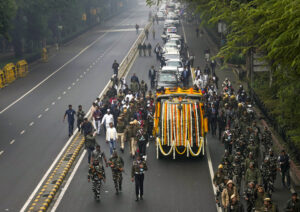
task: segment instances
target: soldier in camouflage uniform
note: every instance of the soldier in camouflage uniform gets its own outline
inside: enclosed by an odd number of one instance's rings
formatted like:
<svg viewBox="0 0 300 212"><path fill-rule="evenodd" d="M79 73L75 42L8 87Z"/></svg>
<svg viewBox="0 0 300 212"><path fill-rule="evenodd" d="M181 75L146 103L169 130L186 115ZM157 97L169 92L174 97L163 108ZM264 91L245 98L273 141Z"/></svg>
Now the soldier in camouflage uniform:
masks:
<svg viewBox="0 0 300 212"><path fill-rule="evenodd" d="M124 164L124 162L122 158L123 157L119 157L116 151L114 151L112 157L110 158L108 164L109 162L110 167L111 167L114 184L115 184L116 194L119 194L119 191L122 191L122 175Z"/></svg>
<svg viewBox="0 0 300 212"><path fill-rule="evenodd" d="M247 188L244 192L244 199L246 200L247 204L247 212L252 212L253 208L254 208L255 196L255 186L254 182L250 182L249 184L248 182L248 186Z"/></svg>
<svg viewBox="0 0 300 212"><path fill-rule="evenodd" d="M216 188L217 192L215 198L216 198L216 202L220 208L220 205L219 198L226 184L225 179L225 175L223 171L223 166L221 163L218 167L218 171L215 174L213 179L213 183Z"/></svg>
<svg viewBox="0 0 300 212"><path fill-rule="evenodd" d="M275 182L277 173L277 160L278 158L274 153L272 149L269 150L269 155L268 155L270 163L271 170L273 181L274 182Z"/></svg>
<svg viewBox="0 0 300 212"><path fill-rule="evenodd" d="M233 172L233 181L235 184L238 190L240 189L241 182L242 176L242 164L239 157L237 156L236 155L232 164Z"/></svg>
<svg viewBox="0 0 300 212"><path fill-rule="evenodd" d="M245 177L245 181L246 187L248 183L253 182L256 184L261 184L261 174L259 170L260 169L258 169L254 167L254 163L251 162L248 169L246 170Z"/></svg>
<svg viewBox="0 0 300 212"><path fill-rule="evenodd" d="M89 183L91 179L93 184L93 185L92 189L95 195L95 199L98 200L100 199L100 192L102 181L103 179L104 183L106 179L105 176L105 172L103 166L100 164L99 163L98 159L94 159L92 165L90 165L88 175L88 181Z"/></svg>
<svg viewBox="0 0 300 212"><path fill-rule="evenodd" d="M253 153L251 152L249 152L249 154L247 158L246 157L245 161L244 165L245 164L244 166L246 171L249 167L251 162L256 166L258 165L256 158L253 157Z"/></svg>
<svg viewBox="0 0 300 212"><path fill-rule="evenodd" d="M261 168L262 180L265 191L268 192L269 196L271 196L274 189L273 186L273 179L272 172L269 159L270 158L266 157L263 162L261 166Z"/></svg>

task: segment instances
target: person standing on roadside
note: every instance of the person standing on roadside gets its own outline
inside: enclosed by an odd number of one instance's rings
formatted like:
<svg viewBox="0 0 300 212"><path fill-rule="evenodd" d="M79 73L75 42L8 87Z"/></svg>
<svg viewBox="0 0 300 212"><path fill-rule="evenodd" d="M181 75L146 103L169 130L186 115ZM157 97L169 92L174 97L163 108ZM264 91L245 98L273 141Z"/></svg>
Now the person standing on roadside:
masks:
<svg viewBox="0 0 300 212"><path fill-rule="evenodd" d="M149 32L149 30L147 29L145 29L145 35L147 40L148 40Z"/></svg>
<svg viewBox="0 0 300 212"><path fill-rule="evenodd" d="M142 56L142 50L143 48L141 43L139 43L137 49L138 47L139 55L140 56Z"/></svg>
<svg viewBox="0 0 300 212"><path fill-rule="evenodd" d="M152 32L153 40L155 40L155 30L153 26Z"/></svg>
<svg viewBox="0 0 300 212"><path fill-rule="evenodd" d="M282 177L282 183L284 187L286 186L285 181L286 178L287 184L288 189L290 189L290 172L289 174L290 168L290 161L289 157L286 153L285 150L282 150L281 153L282 154L278 157L279 169L281 173Z"/></svg>
<svg viewBox="0 0 300 212"><path fill-rule="evenodd" d="M148 76L150 80L151 84L151 89L154 89L155 85L156 69L155 71L154 66L151 66L151 68L148 73Z"/></svg>
<svg viewBox="0 0 300 212"><path fill-rule="evenodd" d="M152 46L149 42L147 46L148 54L151 58L151 56Z"/></svg>
<svg viewBox="0 0 300 212"><path fill-rule="evenodd" d="M68 116L68 127L69 125L68 129L69 135L70 138L73 134L74 126L75 117L76 113L75 110L72 109L72 105L69 105L69 109L67 110L66 111L64 116L63 121L65 120L66 116Z"/></svg>
<svg viewBox="0 0 300 212"><path fill-rule="evenodd" d="M139 32L139 25L137 23L135 26L136 30L136 34L140 33Z"/></svg>
<svg viewBox="0 0 300 212"><path fill-rule="evenodd" d="M118 73L119 65L115 59L113 65L112 63L112 68L114 72L115 75L118 76Z"/></svg>
<svg viewBox="0 0 300 212"><path fill-rule="evenodd" d="M144 56L146 56L147 45L144 43L143 42L142 47Z"/></svg>
<svg viewBox="0 0 300 212"><path fill-rule="evenodd" d="M77 124L78 132L82 131L81 130L81 126L84 120L85 113L82 109L82 105L79 105L78 108L78 110L76 114L77 116Z"/></svg>

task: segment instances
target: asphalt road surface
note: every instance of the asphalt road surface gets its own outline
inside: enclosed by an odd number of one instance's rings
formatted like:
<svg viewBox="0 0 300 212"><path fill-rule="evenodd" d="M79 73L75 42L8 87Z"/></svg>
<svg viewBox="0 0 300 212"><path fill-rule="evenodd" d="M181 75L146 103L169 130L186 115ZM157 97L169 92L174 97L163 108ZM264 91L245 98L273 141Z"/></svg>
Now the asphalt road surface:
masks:
<svg viewBox="0 0 300 212"><path fill-rule="evenodd" d="M147 162L149 170L145 173L144 190L144 201L135 202L135 184L131 182L131 170L132 160L129 155L129 146L126 142L124 155L118 151L125 161L125 170L126 174L123 174L123 192L116 196L112 178L112 174L110 168L106 168L106 172L107 180L103 187L102 191L101 202L95 202L91 188L92 185L87 182L87 173L88 169L87 156L86 154L60 203L55 210L60 212L67 211L108 211L144 211L148 212L157 211L171 212L176 211L207 211L211 212L216 211L212 186L208 165L207 158L179 158L173 161L171 158L156 160L156 147L154 142L150 142L149 148L147 148ZM145 80L150 85L148 78L148 71L152 64L158 69L159 65L154 55L151 57L138 57L131 69L126 80L128 83L133 73L136 73L140 80ZM144 42L151 42L152 46L159 42L162 46L160 35L162 32L162 22L158 26L155 22L156 39L154 40L149 32L149 39ZM97 142L101 145L101 149L109 156L109 147L105 142L104 136L99 136Z"/></svg>
<svg viewBox="0 0 300 212"><path fill-rule="evenodd" d="M108 82L112 74L111 66L115 58L119 63L125 56L137 37L134 26L137 22L142 28L147 22L149 9L143 3L139 3L110 20L103 26L99 26L84 34L51 56L48 63L36 63L30 66L30 72L28 76L15 82L0 92L0 131L1 135L0 144L0 211L19 211L68 139L67 122L62 122L63 116L68 104L73 104L75 110L80 103L86 112L94 100Z"/></svg>

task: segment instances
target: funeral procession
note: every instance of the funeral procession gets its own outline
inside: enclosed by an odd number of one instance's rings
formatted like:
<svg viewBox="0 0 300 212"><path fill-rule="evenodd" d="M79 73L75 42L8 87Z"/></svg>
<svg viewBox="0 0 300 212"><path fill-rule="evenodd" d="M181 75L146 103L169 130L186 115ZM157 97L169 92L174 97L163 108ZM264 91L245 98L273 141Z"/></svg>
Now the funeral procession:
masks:
<svg viewBox="0 0 300 212"><path fill-rule="evenodd" d="M177 212L300 212L300 24L300 0L295 0L0 0L0 212Z"/></svg>

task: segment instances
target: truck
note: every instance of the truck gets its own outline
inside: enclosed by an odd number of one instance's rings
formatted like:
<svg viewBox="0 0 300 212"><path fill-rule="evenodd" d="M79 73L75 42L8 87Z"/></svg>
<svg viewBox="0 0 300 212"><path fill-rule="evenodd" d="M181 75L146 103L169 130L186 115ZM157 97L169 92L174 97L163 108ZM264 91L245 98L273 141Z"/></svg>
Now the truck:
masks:
<svg viewBox="0 0 300 212"><path fill-rule="evenodd" d="M197 91L192 88L186 90L179 88L172 89L166 89L162 92L157 92L155 98L155 109L153 135L156 143L156 153L157 158L172 156L174 160L179 155L189 157L196 157L205 155L206 134L208 131L208 119L205 117L204 104L202 93Z"/></svg>

